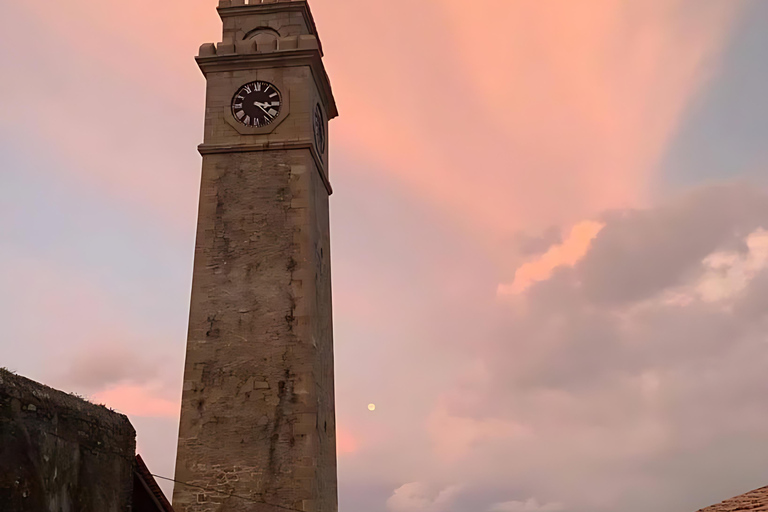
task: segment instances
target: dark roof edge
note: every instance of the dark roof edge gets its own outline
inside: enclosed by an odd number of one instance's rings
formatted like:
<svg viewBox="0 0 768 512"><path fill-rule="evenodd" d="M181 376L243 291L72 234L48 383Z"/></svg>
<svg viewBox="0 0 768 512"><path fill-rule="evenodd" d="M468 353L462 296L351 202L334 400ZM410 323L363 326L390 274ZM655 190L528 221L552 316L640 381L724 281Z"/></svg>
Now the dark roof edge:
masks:
<svg viewBox="0 0 768 512"><path fill-rule="evenodd" d="M140 455L137 453L136 458L135 472L142 483L155 499L159 507L165 512L175 512L171 504L166 497L159 486Z"/></svg>

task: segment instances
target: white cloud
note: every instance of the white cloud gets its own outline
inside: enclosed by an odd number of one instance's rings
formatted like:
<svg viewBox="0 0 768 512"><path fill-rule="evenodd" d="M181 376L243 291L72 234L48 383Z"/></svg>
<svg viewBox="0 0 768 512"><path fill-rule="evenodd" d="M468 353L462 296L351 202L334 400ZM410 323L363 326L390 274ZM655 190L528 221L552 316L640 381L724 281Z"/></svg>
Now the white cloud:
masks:
<svg viewBox="0 0 768 512"><path fill-rule="evenodd" d="M556 512L564 510L564 507L559 503L552 503L540 504L536 498L532 498L526 501L511 501L495 504L490 508L489 512Z"/></svg>
<svg viewBox="0 0 768 512"><path fill-rule="evenodd" d="M453 503L460 489L460 486L449 486L440 491L435 493L428 485L420 482L413 482L406 484L395 490L393 494L387 501L387 510L390 512L447 512Z"/></svg>
<svg viewBox="0 0 768 512"><path fill-rule="evenodd" d="M716 252L710 255L703 261L706 271L696 286L696 290L703 300L711 302L730 298L745 289L751 280L768 265L768 233L765 229L759 228L749 235L745 240L747 252L730 251L724 252Z"/></svg>

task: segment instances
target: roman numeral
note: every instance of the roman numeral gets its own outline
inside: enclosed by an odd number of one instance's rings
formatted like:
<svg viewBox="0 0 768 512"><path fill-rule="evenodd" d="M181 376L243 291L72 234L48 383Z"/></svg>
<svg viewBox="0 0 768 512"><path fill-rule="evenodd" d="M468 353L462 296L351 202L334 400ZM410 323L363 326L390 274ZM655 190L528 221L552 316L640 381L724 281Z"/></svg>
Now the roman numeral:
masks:
<svg viewBox="0 0 768 512"><path fill-rule="evenodd" d="M244 119L244 124L248 125L250 122L250 116L246 115Z"/></svg>
<svg viewBox="0 0 768 512"><path fill-rule="evenodd" d="M249 94L252 92L250 85L246 85L245 87L244 85L244 89L248 95Z"/></svg>
<svg viewBox="0 0 768 512"><path fill-rule="evenodd" d="M268 112L268 114L274 118L277 114L278 112L276 110L272 109L271 108Z"/></svg>
<svg viewBox="0 0 768 512"><path fill-rule="evenodd" d="M278 93L276 92L272 94L268 97L272 98L278 95Z"/></svg>
<svg viewBox="0 0 768 512"><path fill-rule="evenodd" d="M237 110L235 114L238 119L242 119L244 115L245 115L243 110Z"/></svg>
<svg viewBox="0 0 768 512"><path fill-rule="evenodd" d="M256 92L260 92L261 90L261 85L263 85L259 82L258 81L255 85L255 90Z"/></svg>
<svg viewBox="0 0 768 512"><path fill-rule="evenodd" d="M233 108L238 109L242 109L243 106L241 102L240 104L237 104L233 105Z"/></svg>
<svg viewBox="0 0 768 512"><path fill-rule="evenodd" d="M279 106L280 104L280 102L278 101L274 101L270 104L273 106Z"/></svg>

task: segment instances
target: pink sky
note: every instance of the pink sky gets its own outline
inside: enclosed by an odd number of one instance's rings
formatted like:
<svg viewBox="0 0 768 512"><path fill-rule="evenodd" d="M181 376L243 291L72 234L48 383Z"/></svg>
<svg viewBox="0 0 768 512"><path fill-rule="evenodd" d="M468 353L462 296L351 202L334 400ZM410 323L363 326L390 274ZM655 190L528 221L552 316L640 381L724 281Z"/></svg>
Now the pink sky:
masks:
<svg viewBox="0 0 768 512"><path fill-rule="evenodd" d="M729 50L753 4L748 0L585 0L578 2L530 0L393 0L382 2L315 0L312 4L341 116L331 124L332 207L341 512L689 511L768 482L768 412L761 403L766 389L763 306L768 298L768 261L763 251L768 208L764 191L733 168L722 168L716 185L703 178L674 189L665 182L663 162L733 55ZM0 251L0 297L11 338L0 343L0 364L64 389L84 393L132 416L146 460L161 474L172 474L200 164L196 149L202 135L204 81L193 61L198 46L221 36L214 0L106 2L19 2L0 7L0 38L12 51L0 63L9 72L0 85L0 148L6 152L10 196L0 206L0 229L12 235ZM39 189L64 201L36 215L20 191Z"/></svg>

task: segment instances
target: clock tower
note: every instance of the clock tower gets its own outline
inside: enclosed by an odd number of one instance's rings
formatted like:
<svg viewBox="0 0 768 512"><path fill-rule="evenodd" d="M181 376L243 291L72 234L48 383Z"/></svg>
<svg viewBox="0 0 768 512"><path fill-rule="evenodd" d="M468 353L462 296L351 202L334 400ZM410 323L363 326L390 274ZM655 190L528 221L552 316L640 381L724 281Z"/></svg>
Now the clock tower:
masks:
<svg viewBox="0 0 768 512"><path fill-rule="evenodd" d="M287 511L337 512L337 489L329 226L328 121L338 114L322 59L322 48L309 6L305 0L219 0L218 12L223 22L222 43L202 45L197 61L207 81L204 140L198 148L203 157L201 188L173 505L178 512L274 512Z"/></svg>

